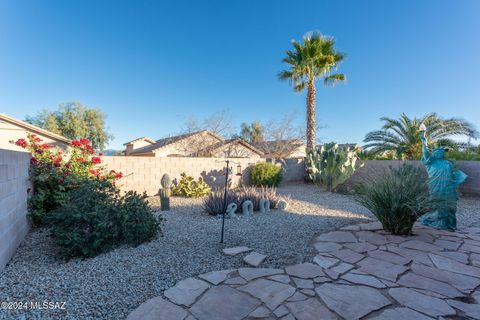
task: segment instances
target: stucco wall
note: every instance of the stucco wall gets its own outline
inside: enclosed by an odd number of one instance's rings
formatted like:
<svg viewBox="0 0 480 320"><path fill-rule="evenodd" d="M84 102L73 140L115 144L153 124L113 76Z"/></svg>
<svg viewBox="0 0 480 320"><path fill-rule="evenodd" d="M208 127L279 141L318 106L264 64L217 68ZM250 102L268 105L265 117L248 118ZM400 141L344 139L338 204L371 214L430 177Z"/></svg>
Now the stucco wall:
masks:
<svg viewBox="0 0 480 320"><path fill-rule="evenodd" d="M0 149L0 271L5 266L28 231L29 227L27 219L27 191L30 186L28 178L28 170L30 158L30 154L24 152L12 151L13 150Z"/></svg>
<svg viewBox="0 0 480 320"><path fill-rule="evenodd" d="M368 176L377 174L383 171L387 170L391 167L395 168L400 166L405 163L415 166L419 166L424 168L420 161L383 160L366 160L363 167L359 168L351 178L347 182L347 184L352 184L359 181ZM460 186L459 191L463 194L476 196L480 196L480 161L456 161L454 162L457 167L468 175L467 181ZM303 180L304 176L303 170L304 166L304 160L291 161L295 159L288 159L285 163L285 171L289 173L286 176L288 181Z"/></svg>
<svg viewBox="0 0 480 320"><path fill-rule="evenodd" d="M160 180L163 174L168 173L172 179L179 180L181 173L185 173L196 178L202 177L206 183L213 187L222 187L224 184L223 168L225 167L224 159L218 158L168 157L161 157L111 156L102 158L108 170L120 171L125 175L119 182L119 187L123 190L134 190L140 192L146 191L148 195L155 195L158 191L160 187ZM265 161L261 159L251 159L233 158L232 161L241 163L243 173L241 177L235 175L237 164L232 164L233 168L232 185L237 187L240 183L248 185L249 179L249 171L248 167L259 161Z"/></svg>
<svg viewBox="0 0 480 320"><path fill-rule="evenodd" d="M28 131L24 129L7 122L0 120L0 148L5 149L19 151L26 151L21 148L9 142L11 141L15 141L21 138L26 139ZM35 133L38 137L42 139L44 143L47 143L65 149L67 145L65 143L54 140L41 134Z"/></svg>

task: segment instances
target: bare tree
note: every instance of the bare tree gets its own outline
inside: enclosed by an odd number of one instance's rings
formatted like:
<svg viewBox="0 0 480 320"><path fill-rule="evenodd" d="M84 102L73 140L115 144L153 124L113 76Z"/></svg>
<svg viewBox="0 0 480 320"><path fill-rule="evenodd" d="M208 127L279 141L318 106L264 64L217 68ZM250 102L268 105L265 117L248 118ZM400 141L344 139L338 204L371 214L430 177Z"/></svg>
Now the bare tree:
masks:
<svg viewBox="0 0 480 320"><path fill-rule="evenodd" d="M296 113L291 112L284 115L280 120L268 122L265 126L265 134L266 140L254 145L260 149L269 157L277 159L283 159L291 157L304 151L305 145L305 131L303 127L296 124Z"/></svg>
<svg viewBox="0 0 480 320"><path fill-rule="evenodd" d="M200 119L193 117L187 117L184 123L183 128L183 133L190 133L203 130L207 130L217 135L222 136L229 136L232 132L234 128L233 124L232 119L228 110L221 110L202 119Z"/></svg>

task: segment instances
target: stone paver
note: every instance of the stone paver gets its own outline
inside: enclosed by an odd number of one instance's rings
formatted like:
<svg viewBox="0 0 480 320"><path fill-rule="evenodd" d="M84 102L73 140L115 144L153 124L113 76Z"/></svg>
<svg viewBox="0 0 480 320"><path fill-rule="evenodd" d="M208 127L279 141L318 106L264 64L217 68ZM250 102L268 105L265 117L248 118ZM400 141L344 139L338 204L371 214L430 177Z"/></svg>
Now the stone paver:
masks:
<svg viewBox="0 0 480 320"><path fill-rule="evenodd" d="M422 294L416 291L406 288L393 288L389 290L389 295L395 299L399 303L410 308L418 311L435 317L440 316L454 315L456 313L444 300L427 295Z"/></svg>
<svg viewBox="0 0 480 320"><path fill-rule="evenodd" d="M344 262L352 264L357 262L365 257L363 254L360 254L352 250L348 249L337 250L329 253Z"/></svg>
<svg viewBox="0 0 480 320"><path fill-rule="evenodd" d="M339 244L334 242L316 242L314 246L316 250L320 253L327 253L329 252L338 250L342 248L343 247Z"/></svg>
<svg viewBox="0 0 480 320"><path fill-rule="evenodd" d="M225 285L221 285L212 288L201 297L190 309L191 313L199 320L223 320L225 319L238 320L242 319L248 315L261 305L261 302L245 293Z"/></svg>
<svg viewBox="0 0 480 320"><path fill-rule="evenodd" d="M248 264L254 267L256 267L260 265L267 257L268 256L255 252L253 252L245 256L243 260Z"/></svg>
<svg viewBox="0 0 480 320"><path fill-rule="evenodd" d="M286 273L292 276L300 278L314 278L316 277L325 275L321 267L312 263L301 263L303 264L292 265L294 266L289 266L285 268Z"/></svg>
<svg viewBox="0 0 480 320"><path fill-rule="evenodd" d="M274 310L276 308L283 302L294 294L296 290L295 288L289 285L280 283L275 281L264 279L258 279L251 282L246 285L239 287L238 290L249 293L251 295L261 300L270 310Z"/></svg>
<svg viewBox="0 0 480 320"><path fill-rule="evenodd" d="M306 300L294 302L290 302L286 303L286 306L290 311L295 318L299 320L316 320L320 319L324 320L333 319L338 319L338 317L324 306L315 298L311 298Z"/></svg>
<svg viewBox="0 0 480 320"><path fill-rule="evenodd" d="M411 288L416 288L434 292L449 298L453 298L465 296L462 293L450 285L442 282L425 277L414 274L410 272L400 277L400 278L397 282L399 285Z"/></svg>
<svg viewBox="0 0 480 320"><path fill-rule="evenodd" d="M390 301L375 289L363 286L358 286L344 285L329 283L324 283L315 290L322 300L326 303L327 307L347 319L358 319L372 312L390 304Z"/></svg>
<svg viewBox="0 0 480 320"><path fill-rule="evenodd" d="M413 310L408 308L402 307L403 308L399 308L389 309L381 313L382 314L371 319L378 320L431 320L432 318L424 315Z"/></svg>
<svg viewBox="0 0 480 320"><path fill-rule="evenodd" d="M171 301L177 304L181 305L190 306L196 299L199 296L206 290L211 286L207 282L193 278L188 278L177 283L175 286L168 289L163 294Z"/></svg>
<svg viewBox="0 0 480 320"><path fill-rule="evenodd" d="M433 229L416 224L412 236L396 236L379 229L379 223L368 223L348 227L316 236L312 244L318 253L311 261L276 269L268 268L241 268L230 270L213 271L180 281L174 286L164 291L163 296L153 298L143 303L129 315L128 320L152 319L161 320L279 319L283 320L334 319L363 319L367 320L454 319L465 318L480 319L480 228L472 228L451 232ZM245 247L225 248L225 254L235 255L253 250ZM258 266L260 258L254 251L244 258Z"/></svg>
<svg viewBox="0 0 480 320"><path fill-rule="evenodd" d="M280 274L284 272L282 269L260 268L239 268L238 271L241 277L248 281L258 278L277 274Z"/></svg>
<svg viewBox="0 0 480 320"><path fill-rule="evenodd" d="M222 250L225 255L233 256L238 254L250 251L252 251L253 250L247 247L243 246L242 247L238 247L226 248Z"/></svg>
<svg viewBox="0 0 480 320"><path fill-rule="evenodd" d="M179 306L161 298L162 297L156 297L146 301L131 313L129 315L126 320L152 320L161 319L182 320L186 318L188 314L184 309Z"/></svg>
<svg viewBox="0 0 480 320"><path fill-rule="evenodd" d="M339 259L318 255L314 257L313 261L321 267L326 269L331 267L338 263L339 261Z"/></svg>
<svg viewBox="0 0 480 320"><path fill-rule="evenodd" d="M376 277L364 274L355 273L353 272L348 272L340 278L348 281L354 284L365 285L370 286L376 288L386 288L386 285L378 279Z"/></svg>
<svg viewBox="0 0 480 320"><path fill-rule="evenodd" d="M459 262L455 260L440 256L433 254L429 254L429 256L436 267L440 269L462 274L472 276L479 278L480 276L480 268L475 267L466 265Z"/></svg>
<svg viewBox="0 0 480 320"><path fill-rule="evenodd" d="M463 311L466 315L472 318L476 319L480 319L480 304L468 304L460 301L452 300L448 300L447 302L452 306Z"/></svg>
<svg viewBox="0 0 480 320"><path fill-rule="evenodd" d="M407 267L398 265L385 261L380 260L373 258L368 257L358 263L359 267L360 266L359 270L366 273L388 280L392 281L396 281L397 277L408 269Z"/></svg>
<svg viewBox="0 0 480 320"><path fill-rule="evenodd" d="M214 271L200 275L198 277L211 283L215 285L217 285L222 282L227 278L228 274L232 272L234 270L223 270L219 271Z"/></svg>

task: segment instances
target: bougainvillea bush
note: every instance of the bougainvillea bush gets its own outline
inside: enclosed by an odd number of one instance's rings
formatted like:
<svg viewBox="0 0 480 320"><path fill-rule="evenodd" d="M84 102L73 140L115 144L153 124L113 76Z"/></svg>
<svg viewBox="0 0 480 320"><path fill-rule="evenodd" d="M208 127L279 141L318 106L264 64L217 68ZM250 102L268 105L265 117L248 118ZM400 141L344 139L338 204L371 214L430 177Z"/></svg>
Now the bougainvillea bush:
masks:
<svg viewBox="0 0 480 320"><path fill-rule="evenodd" d="M47 222L46 216L54 210L66 204L68 200L67 192L78 187L85 179L95 179L114 182L116 180L121 178L123 174L112 171L107 171L101 164L101 158L102 154L97 154L91 145L89 140L84 138L72 141L68 151L65 152L58 148L43 142L40 138L33 134L28 134L27 139L18 139L15 144L29 151L32 155L30 166L30 178L32 183L33 189L29 197L29 218L34 226L44 226Z"/></svg>

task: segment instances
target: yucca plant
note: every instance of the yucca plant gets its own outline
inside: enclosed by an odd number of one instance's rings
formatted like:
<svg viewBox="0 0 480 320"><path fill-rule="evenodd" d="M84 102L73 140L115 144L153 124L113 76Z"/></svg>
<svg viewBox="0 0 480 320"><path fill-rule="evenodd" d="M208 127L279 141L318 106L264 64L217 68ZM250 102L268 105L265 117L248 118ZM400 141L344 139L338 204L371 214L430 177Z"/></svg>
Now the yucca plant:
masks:
<svg viewBox="0 0 480 320"><path fill-rule="evenodd" d="M372 212L381 223L384 230L400 235L406 235L410 234L414 224L420 216L428 212L433 211L445 205L444 201L430 198L426 177L420 168L416 168L410 165L404 165L395 169L391 168L387 171L370 177L354 186L355 193L353 198L363 206Z"/></svg>

